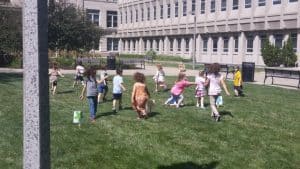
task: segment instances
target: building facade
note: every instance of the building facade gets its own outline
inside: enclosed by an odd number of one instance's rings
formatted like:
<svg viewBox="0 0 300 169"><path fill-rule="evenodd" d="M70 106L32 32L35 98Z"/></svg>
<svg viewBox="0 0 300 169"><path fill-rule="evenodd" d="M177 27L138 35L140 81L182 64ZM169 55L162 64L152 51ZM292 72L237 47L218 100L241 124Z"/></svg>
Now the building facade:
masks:
<svg viewBox="0 0 300 169"><path fill-rule="evenodd" d="M119 12L119 24L118 28L119 44L119 52L123 53L142 54L151 49L157 51L158 54L171 55L178 55L187 58L191 58L195 56L196 62L205 62L209 63L213 62L239 64L242 62L254 62L258 65L264 65L260 50L266 39L277 46L282 47L284 42L290 37L292 39L293 47L299 58L300 50L300 4L299 0L118 0Z"/></svg>

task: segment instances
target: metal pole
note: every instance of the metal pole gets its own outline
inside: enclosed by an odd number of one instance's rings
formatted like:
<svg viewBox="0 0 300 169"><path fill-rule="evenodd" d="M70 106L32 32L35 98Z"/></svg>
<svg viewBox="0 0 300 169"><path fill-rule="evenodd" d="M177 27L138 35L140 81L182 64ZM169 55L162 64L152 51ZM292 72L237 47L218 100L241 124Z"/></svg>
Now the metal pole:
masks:
<svg viewBox="0 0 300 169"><path fill-rule="evenodd" d="M194 25L193 40L194 40L193 47L193 59L192 57L193 61L193 65L192 66L194 71L195 67L196 55L196 14L194 14Z"/></svg>

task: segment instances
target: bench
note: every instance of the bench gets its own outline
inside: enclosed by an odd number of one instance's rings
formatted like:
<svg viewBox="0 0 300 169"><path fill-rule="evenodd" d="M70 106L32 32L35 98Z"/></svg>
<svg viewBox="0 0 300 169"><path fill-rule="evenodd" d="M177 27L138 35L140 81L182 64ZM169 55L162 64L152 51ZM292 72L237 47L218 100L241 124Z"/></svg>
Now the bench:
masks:
<svg viewBox="0 0 300 169"><path fill-rule="evenodd" d="M153 58L154 57L150 56L145 55L144 58L145 62L153 63Z"/></svg>
<svg viewBox="0 0 300 169"><path fill-rule="evenodd" d="M123 65L140 65L141 67L141 68L145 69L145 59L143 58L120 58L119 63L120 64L119 67L121 67Z"/></svg>
<svg viewBox="0 0 300 169"><path fill-rule="evenodd" d="M268 77L271 77L272 79L272 86L273 84L273 79L274 77L279 78L296 79L298 80L298 86L297 86L299 89L300 85L300 71L298 70L279 69L273 68L265 68L265 74L264 85L265 83L265 82Z"/></svg>
<svg viewBox="0 0 300 169"><path fill-rule="evenodd" d="M82 57L84 58L78 58L74 61L76 62L75 65L76 65L80 62L82 62L83 65L96 66L97 66L101 65L102 61L100 58L86 57Z"/></svg>
<svg viewBox="0 0 300 169"><path fill-rule="evenodd" d="M234 65L226 64L220 64L220 72L222 72L226 73L226 79L228 78L228 74L231 73L232 73L232 72ZM209 65L210 67L211 63L204 63L204 70L207 74L209 70Z"/></svg>

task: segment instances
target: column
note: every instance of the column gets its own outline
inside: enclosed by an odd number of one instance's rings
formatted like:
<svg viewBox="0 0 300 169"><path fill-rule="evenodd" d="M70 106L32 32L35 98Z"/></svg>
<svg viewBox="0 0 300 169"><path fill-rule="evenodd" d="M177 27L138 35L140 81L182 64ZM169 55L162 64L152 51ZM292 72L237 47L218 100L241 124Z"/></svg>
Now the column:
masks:
<svg viewBox="0 0 300 169"><path fill-rule="evenodd" d="M258 64L260 55L260 43L259 36L257 35L255 35L253 41L253 61L257 64Z"/></svg>
<svg viewBox="0 0 300 169"><path fill-rule="evenodd" d="M193 37L189 38L189 55L193 61L193 57L196 58L196 50L195 49L196 45L193 44L195 44L194 39Z"/></svg>
<svg viewBox="0 0 300 169"><path fill-rule="evenodd" d="M217 47L217 57L219 58L219 62L222 63L224 62L224 59L222 58L223 46L224 46L223 39L220 35L218 38Z"/></svg>
<svg viewBox="0 0 300 169"><path fill-rule="evenodd" d="M133 39L129 40L129 53L133 53L133 40L131 40Z"/></svg>
<svg viewBox="0 0 300 169"><path fill-rule="evenodd" d="M159 52L157 53L162 54L163 54L163 49L164 51L163 44L163 39L161 37L159 40Z"/></svg>
<svg viewBox="0 0 300 169"><path fill-rule="evenodd" d="M48 15L47 14L47 1L33 0L23 0L23 66L24 70L23 77L23 169L50 169L50 131L49 108L49 98L48 59L48 36L47 31L48 27L47 22Z"/></svg>
<svg viewBox="0 0 300 169"><path fill-rule="evenodd" d="M125 52L128 53L129 51L129 41L127 40L125 40Z"/></svg>
<svg viewBox="0 0 300 169"><path fill-rule="evenodd" d="M145 52L149 51L150 49L150 43L151 43L149 39L147 39L146 44L147 44L146 47L146 51Z"/></svg>
<svg viewBox="0 0 300 169"><path fill-rule="evenodd" d="M198 33L198 35L196 35L196 44L195 49L196 47L195 61L197 62L201 62L201 52L202 46L201 37Z"/></svg>
<svg viewBox="0 0 300 169"><path fill-rule="evenodd" d="M169 54L170 49L170 45L169 42L170 44L169 39L166 35L164 41L164 54Z"/></svg>
<svg viewBox="0 0 300 169"><path fill-rule="evenodd" d="M157 52L157 45L156 38L155 40L154 38L152 43L154 44L152 44L153 50Z"/></svg>
<svg viewBox="0 0 300 169"><path fill-rule="evenodd" d="M300 58L299 59L300 52L300 32L298 32L297 35L297 47L298 61Z"/></svg>
<svg viewBox="0 0 300 169"><path fill-rule="evenodd" d="M144 45L143 38L140 38L139 41L139 49L138 53L141 54L144 52Z"/></svg>
<svg viewBox="0 0 300 169"><path fill-rule="evenodd" d="M235 41L234 43L234 37L232 36L229 37L229 41L228 44L229 42L228 47L228 55L231 59L231 63L234 63L233 57L234 49L235 48L234 45Z"/></svg>
<svg viewBox="0 0 300 169"><path fill-rule="evenodd" d="M244 33L245 32L241 32L240 36L239 37L239 56L238 54L239 58L238 57L239 62L237 63L240 63L244 61L245 61L245 55L246 49L245 51L246 47L246 37Z"/></svg>
<svg viewBox="0 0 300 169"><path fill-rule="evenodd" d="M185 39L183 38L181 38L181 45L180 43L181 49L181 56L185 56L185 51L186 51L185 47L186 47L185 43Z"/></svg>
<svg viewBox="0 0 300 169"><path fill-rule="evenodd" d="M123 44L122 39L119 39L118 46L118 52L121 53L122 53L123 49Z"/></svg>
<svg viewBox="0 0 300 169"><path fill-rule="evenodd" d="M139 52L139 47L140 49L139 44L139 40L136 39L135 42L135 49L134 53L138 54Z"/></svg>
<svg viewBox="0 0 300 169"><path fill-rule="evenodd" d="M178 42L177 38L174 38L173 41L173 49L172 53L173 55L178 53Z"/></svg>

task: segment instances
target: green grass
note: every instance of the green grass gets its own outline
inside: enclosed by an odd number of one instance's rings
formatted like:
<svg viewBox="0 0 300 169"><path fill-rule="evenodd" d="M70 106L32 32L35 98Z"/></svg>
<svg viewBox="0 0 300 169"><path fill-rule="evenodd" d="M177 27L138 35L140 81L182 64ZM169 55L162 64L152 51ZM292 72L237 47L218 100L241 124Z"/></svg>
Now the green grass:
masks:
<svg viewBox="0 0 300 169"><path fill-rule="evenodd" d="M185 107L178 109L161 105L170 94L166 92L154 93L151 77L147 79L151 93L157 104L154 110L153 116L146 120L137 121L135 112L130 109L130 93L133 82L131 77L125 77L125 85L128 89L124 94L123 100L125 109L114 115L111 111L111 102L104 103L99 106L98 117L95 125L88 122L89 115L87 101L79 101L79 89L72 89L72 76L61 78L58 84L58 95L50 97L51 135L51 167L55 169L168 169L207 169L212 168L245 169L277 169L300 168L300 106L299 102L300 96L300 90L290 90L279 88L246 84L245 88L246 98L235 98L231 96L224 96L225 105L219 109L223 115L220 123L214 122L210 117L209 109L201 110L196 108L193 88L188 88L185 93ZM22 168L22 76L11 74L0 74L0 168L7 169ZM72 123L72 114L74 110L82 110L84 114L83 124L80 128ZM175 77L167 77L169 84L173 83ZM232 82L228 82L230 87Z"/></svg>

